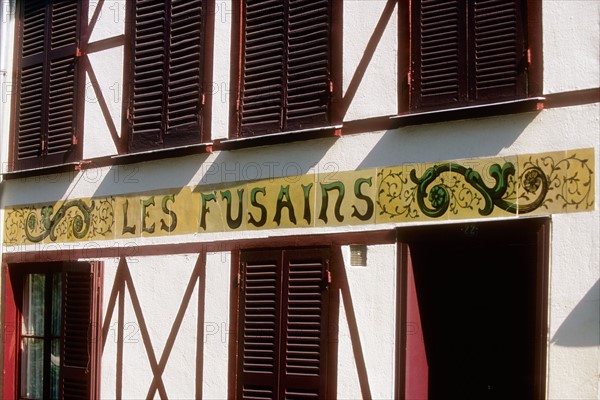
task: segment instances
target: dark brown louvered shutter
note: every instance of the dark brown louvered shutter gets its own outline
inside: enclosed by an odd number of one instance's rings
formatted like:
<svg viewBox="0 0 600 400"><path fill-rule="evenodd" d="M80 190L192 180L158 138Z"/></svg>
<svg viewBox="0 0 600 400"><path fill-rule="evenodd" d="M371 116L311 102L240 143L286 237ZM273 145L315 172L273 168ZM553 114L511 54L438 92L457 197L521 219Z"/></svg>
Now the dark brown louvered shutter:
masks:
<svg viewBox="0 0 600 400"><path fill-rule="evenodd" d="M289 26L287 78L287 91L285 113L285 130L292 130L328 124L329 88L329 60L330 4L329 0L289 0Z"/></svg>
<svg viewBox="0 0 600 400"><path fill-rule="evenodd" d="M238 367L238 399L314 399L325 398L328 294L328 249L311 248L294 250L271 250L242 252L241 259L242 286L240 296Z"/></svg>
<svg viewBox="0 0 600 400"><path fill-rule="evenodd" d="M22 12L21 47L16 145L14 161L16 169L58 164L75 159L74 146L76 134L78 90L77 52L82 20L86 19L87 4L72 0L55 0L53 1L21 1Z"/></svg>
<svg viewBox="0 0 600 400"><path fill-rule="evenodd" d="M239 118L240 136L251 136L327 125L329 120L330 82L329 72L330 34L330 19L331 5L329 0L288 0L284 1L270 0L248 0L243 2L243 22L242 69Z"/></svg>
<svg viewBox="0 0 600 400"><path fill-rule="evenodd" d="M325 399L326 376L328 289L328 261L329 253L327 249L306 249L304 250L285 250L283 263L284 279L282 329L282 352L284 356L280 365L281 382L278 398L293 399Z"/></svg>
<svg viewBox="0 0 600 400"><path fill-rule="evenodd" d="M277 398L280 351L281 287L281 251L254 251L242 253L240 266L243 279L240 296L239 338L238 393L238 398L247 399L273 399Z"/></svg>
<svg viewBox="0 0 600 400"><path fill-rule="evenodd" d="M521 0L478 0L460 1L414 0L412 4L413 30L411 48L411 85L410 104L413 111L448 108L522 98L527 95L525 2Z"/></svg>
<svg viewBox="0 0 600 400"><path fill-rule="evenodd" d="M243 2L244 24L242 88L241 86L240 132L241 136L249 136L277 132L281 130L283 104L284 106L284 68L286 41L286 9L283 2L276 0L248 0Z"/></svg>
<svg viewBox="0 0 600 400"><path fill-rule="evenodd" d="M526 65L526 47L524 37L524 1L518 0L470 0L470 28L471 35L469 45L471 63L470 67L471 83L470 101L480 101L500 99L515 99L523 97L527 94Z"/></svg>
<svg viewBox="0 0 600 400"><path fill-rule="evenodd" d="M96 352L98 322L98 298L96 289L98 285L99 263L74 262L63 264L63 319L61 351L61 367L60 390L63 399L93 399L97 394L95 384L97 361L99 356Z"/></svg>
<svg viewBox="0 0 600 400"><path fill-rule="evenodd" d="M132 90L129 116L131 128L129 142L129 151L135 152L197 143L201 142L203 78L202 57L206 7L203 0L189 1L177 0L167 1L137 0L134 7L132 78Z"/></svg>
<svg viewBox="0 0 600 400"><path fill-rule="evenodd" d="M412 58L411 107L414 110L433 108L443 105L455 106L466 103L467 99L466 7L466 2L462 0L418 0L412 2L413 15Z"/></svg>

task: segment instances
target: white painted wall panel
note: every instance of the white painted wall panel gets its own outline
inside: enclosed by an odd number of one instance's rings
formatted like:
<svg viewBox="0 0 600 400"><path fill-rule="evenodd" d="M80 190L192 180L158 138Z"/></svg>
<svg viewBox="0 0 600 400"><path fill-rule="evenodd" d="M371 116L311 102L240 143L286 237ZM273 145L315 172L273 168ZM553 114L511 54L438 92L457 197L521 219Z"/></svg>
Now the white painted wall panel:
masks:
<svg viewBox="0 0 600 400"><path fill-rule="evenodd" d="M597 64L600 57L600 2L596 1L576 0L545 0L543 4L543 50L544 64L543 68L544 80L544 93L556 93L565 91L600 87L600 69Z"/></svg>
<svg viewBox="0 0 600 400"><path fill-rule="evenodd" d="M346 121L384 115L394 115L398 113L397 98L397 50L398 46L397 33L397 26L398 20L397 7L389 14L386 9L387 1L379 0L343 1L343 89L344 105L347 111L343 119ZM384 27L383 34L379 38L375 31L379 23ZM375 44L377 48L368 48L369 41ZM348 103L349 93L353 95L353 101ZM363 59L370 62L362 63Z"/></svg>

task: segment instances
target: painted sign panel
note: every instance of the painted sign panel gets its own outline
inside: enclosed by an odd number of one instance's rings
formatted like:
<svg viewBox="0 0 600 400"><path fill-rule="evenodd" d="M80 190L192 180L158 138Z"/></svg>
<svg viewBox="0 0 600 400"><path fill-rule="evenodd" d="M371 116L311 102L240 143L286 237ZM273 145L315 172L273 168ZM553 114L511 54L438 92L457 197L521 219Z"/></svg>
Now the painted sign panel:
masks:
<svg viewBox="0 0 600 400"><path fill-rule="evenodd" d="M6 208L4 244L21 244L88 241L189 234L194 233L336 226L480 218L589 211L594 209L594 149L575 150L498 158L460 160L428 164L419 164L344 172L284 177L275 179L218 184L89 199L71 199L48 204L34 204Z"/></svg>

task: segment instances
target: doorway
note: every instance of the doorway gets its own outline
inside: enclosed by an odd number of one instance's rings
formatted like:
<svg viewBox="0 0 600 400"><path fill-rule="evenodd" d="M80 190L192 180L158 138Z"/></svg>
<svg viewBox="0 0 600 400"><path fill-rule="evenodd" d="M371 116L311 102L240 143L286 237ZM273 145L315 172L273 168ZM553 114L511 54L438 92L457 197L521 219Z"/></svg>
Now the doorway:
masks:
<svg viewBox="0 0 600 400"><path fill-rule="evenodd" d="M403 230L399 232L401 289L400 293L401 315L400 337L402 372L400 397L438 399L454 398L469 399L538 399L544 397L545 333L547 286L547 241L548 221L543 218L517 221L451 225Z"/></svg>

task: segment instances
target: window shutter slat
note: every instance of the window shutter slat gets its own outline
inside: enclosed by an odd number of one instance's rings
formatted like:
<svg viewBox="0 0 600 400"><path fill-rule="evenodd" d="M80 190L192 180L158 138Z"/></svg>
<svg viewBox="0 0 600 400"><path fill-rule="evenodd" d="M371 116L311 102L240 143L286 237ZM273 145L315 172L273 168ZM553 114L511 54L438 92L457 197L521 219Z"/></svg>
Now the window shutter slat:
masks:
<svg viewBox="0 0 600 400"><path fill-rule="evenodd" d="M520 13L521 7L519 0L508 1L498 0L473 0L471 18L473 36L470 46L472 53L471 57L474 61L471 67L472 75L474 81L472 85L474 92L472 96L473 100L483 100L489 98L508 97L517 98L525 93L525 86L522 81L524 68L522 64L525 51L524 47Z"/></svg>
<svg viewBox="0 0 600 400"><path fill-rule="evenodd" d="M286 306L282 320L282 345L284 349L284 357L281 363L281 379L280 398L293 399L316 399L325 398L324 386L325 380L326 360L327 304L328 298L326 277L327 273L327 251L322 249L312 249L308 250L284 250L284 281L283 302Z"/></svg>
<svg viewBox="0 0 600 400"><path fill-rule="evenodd" d="M133 66L131 108L132 128L129 142L130 150L135 151L142 151L156 148L160 139L160 133L163 128L163 96L165 83L166 41L165 34L166 18L164 1L136 1L135 6L133 37Z"/></svg>
<svg viewBox="0 0 600 400"><path fill-rule="evenodd" d="M43 84L44 80L43 71L43 65L40 64L26 67L21 70L20 85L20 89L17 148L17 159L21 160L39 157L41 153L42 133L43 97Z"/></svg>
<svg viewBox="0 0 600 400"><path fill-rule="evenodd" d="M329 85L329 0L290 0L289 7L289 29L287 83L286 129L290 130L316 126L328 123Z"/></svg>
<svg viewBox="0 0 600 400"><path fill-rule="evenodd" d="M53 154L62 153L70 151L73 143L75 117L74 113L76 101L75 76L75 60L74 56L50 61L49 97L48 110L47 144L47 154Z"/></svg>
<svg viewBox="0 0 600 400"><path fill-rule="evenodd" d="M23 32L22 30L22 57L28 57L37 54L41 54L44 50L44 39L46 20L46 13L44 5L44 0L37 0L35 1L26 1L24 5Z"/></svg>
<svg viewBox="0 0 600 400"><path fill-rule="evenodd" d="M21 53L21 66L19 86L18 119L16 145L16 161L31 159L32 161L38 158L42 152L43 128L44 114L45 110L43 97L44 93L44 53L46 45L45 34L47 18L44 0L23 2L23 9Z"/></svg>
<svg viewBox="0 0 600 400"><path fill-rule="evenodd" d="M244 35L242 56L243 70L241 79L239 120L241 136L250 136L320 126L328 122L330 92L329 85L329 62L330 0L309 1L305 0L291 0L283 2L275 0L254 0L244 2Z"/></svg>
<svg viewBox="0 0 600 400"><path fill-rule="evenodd" d="M280 289L281 254L278 250L244 253L242 260L244 278L240 309L240 355L241 359L240 372L241 376L239 392L243 399L272 399L277 397L277 383L279 358L280 318Z"/></svg>
<svg viewBox="0 0 600 400"><path fill-rule="evenodd" d="M92 357L93 345L95 341L92 321L94 302L94 285L93 266L88 263L64 263L63 268L63 316L61 362L61 387L62 398L75 399L90 399L92 390L91 383L93 368Z"/></svg>
<svg viewBox="0 0 600 400"><path fill-rule="evenodd" d="M78 5L77 1L69 0L54 0L52 6L52 19L51 42L52 49L55 49L66 46L72 46L77 44L77 28L78 22L77 11Z"/></svg>
<svg viewBox="0 0 600 400"><path fill-rule="evenodd" d="M413 109L425 108L445 104L457 104L466 102L467 75L466 70L466 9L465 2L460 0L424 0L413 2L413 19L415 26L412 54L414 65L413 81L411 97L411 104Z"/></svg>
<svg viewBox="0 0 600 400"><path fill-rule="evenodd" d="M192 1L172 0L171 23L170 52L168 75L169 74L167 94L168 98L167 105L167 136L165 141L190 141L194 137L199 138L200 121L201 115L200 111L202 91L202 72L200 55L202 46L203 4L201 0Z"/></svg>
<svg viewBox="0 0 600 400"><path fill-rule="evenodd" d="M260 134L278 132L281 128L284 88L283 76L284 70L284 56L286 35L284 2L276 0L250 0L244 2L244 15L243 73L241 91L240 129L242 135L250 136Z"/></svg>

